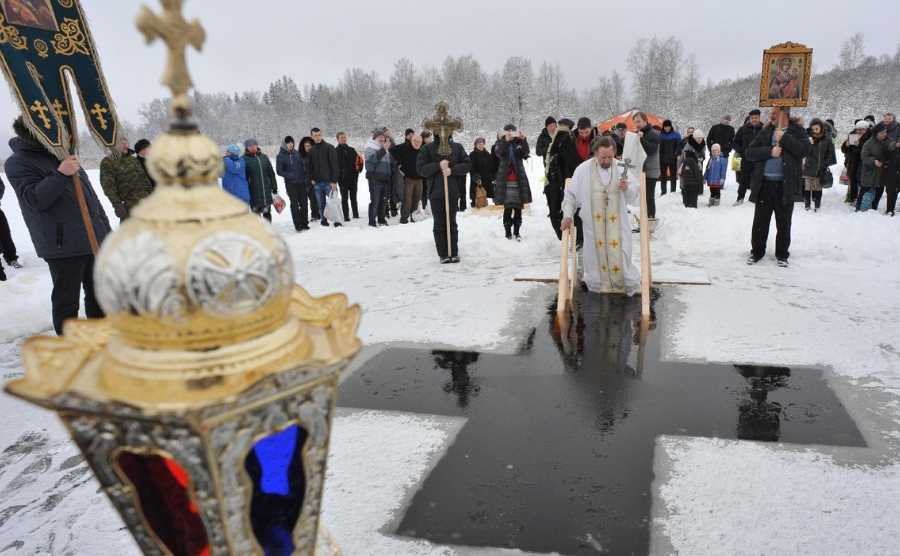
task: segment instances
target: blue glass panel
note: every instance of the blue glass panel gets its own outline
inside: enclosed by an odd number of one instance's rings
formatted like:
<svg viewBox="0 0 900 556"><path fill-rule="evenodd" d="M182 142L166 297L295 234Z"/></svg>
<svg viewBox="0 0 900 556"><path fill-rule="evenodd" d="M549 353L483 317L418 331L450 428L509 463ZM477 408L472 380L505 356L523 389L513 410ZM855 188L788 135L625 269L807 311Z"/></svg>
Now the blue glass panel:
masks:
<svg viewBox="0 0 900 556"><path fill-rule="evenodd" d="M292 533L301 512L306 487L302 456L302 449L307 436L306 432L296 424L258 440L245 460L245 468L253 484L253 492L250 515L253 531L266 556L288 556L294 552Z"/></svg>

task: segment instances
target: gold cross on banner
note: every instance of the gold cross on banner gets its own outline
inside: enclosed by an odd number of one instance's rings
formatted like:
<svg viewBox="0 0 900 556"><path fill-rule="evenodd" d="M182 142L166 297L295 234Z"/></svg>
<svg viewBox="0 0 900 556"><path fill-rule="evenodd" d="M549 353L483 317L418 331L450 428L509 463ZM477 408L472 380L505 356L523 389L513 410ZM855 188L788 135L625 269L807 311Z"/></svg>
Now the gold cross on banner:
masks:
<svg viewBox="0 0 900 556"><path fill-rule="evenodd" d="M450 157L452 152L449 143L449 139L453 132L462 129L463 125L462 121L457 118L451 118L449 114L447 102L441 101L436 106L436 115L432 118L424 122L424 127L430 130L441 139L438 148L438 155L445 157Z"/></svg>
<svg viewBox="0 0 900 556"><path fill-rule="evenodd" d="M69 115L69 113L62 104L59 99L55 99L52 104L53 104L53 108L57 115L61 118L65 116Z"/></svg>
<svg viewBox="0 0 900 556"><path fill-rule="evenodd" d="M96 118L102 130L106 130L108 126L108 122L104 116L104 114L108 113L108 109L103 107L99 103L95 103L93 108L90 111Z"/></svg>
<svg viewBox="0 0 900 556"><path fill-rule="evenodd" d="M41 101L35 100L30 107L31 111L37 114L37 117L42 121L44 128L51 129L51 120L47 117L48 107L44 105Z"/></svg>
<svg viewBox="0 0 900 556"><path fill-rule="evenodd" d="M185 19L182 13L183 0L160 0L163 7L162 15L157 15L144 5L136 21L137 27L143 34L148 44L159 38L165 43L168 49L168 59L162 82L172 90L175 107L188 107L187 93L193 85L186 63L186 48L192 45L197 51L201 51L206 38L204 29L196 19L190 22Z"/></svg>

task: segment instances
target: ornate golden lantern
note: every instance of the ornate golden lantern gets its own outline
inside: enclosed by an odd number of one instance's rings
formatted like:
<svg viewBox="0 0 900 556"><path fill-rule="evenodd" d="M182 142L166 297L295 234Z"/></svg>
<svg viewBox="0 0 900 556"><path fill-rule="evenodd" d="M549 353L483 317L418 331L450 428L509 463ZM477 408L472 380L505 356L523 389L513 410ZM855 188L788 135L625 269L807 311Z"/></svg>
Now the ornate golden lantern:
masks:
<svg viewBox="0 0 900 556"><path fill-rule="evenodd" d="M164 81L173 91L173 123L170 130L155 140L147 166L159 186L103 244L95 268L96 294L108 316L104 320L67 322L63 337L31 337L23 347L24 378L7 384L8 392L57 412L145 554L202 555L243 554L313 554L315 544L338 374L362 347L356 335L361 311L341 294L315 299L293 282L293 263L284 241L241 203L217 187L223 164L219 149L190 122L190 83L183 52L188 43L200 49L205 35L198 23L183 20L180 0L163 0L164 12L158 17L145 7L137 22L149 41L160 37L169 47L169 62Z"/></svg>

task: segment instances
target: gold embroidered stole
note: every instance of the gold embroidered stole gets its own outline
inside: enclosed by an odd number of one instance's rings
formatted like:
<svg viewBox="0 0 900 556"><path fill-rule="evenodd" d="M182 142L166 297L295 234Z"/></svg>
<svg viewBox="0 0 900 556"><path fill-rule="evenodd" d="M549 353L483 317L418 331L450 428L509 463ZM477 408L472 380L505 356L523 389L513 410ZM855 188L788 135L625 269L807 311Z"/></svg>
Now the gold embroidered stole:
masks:
<svg viewBox="0 0 900 556"><path fill-rule="evenodd" d="M610 183L603 183L599 164L595 159L591 165L591 185L592 219L600 282L601 293L625 293L623 252L621 243L620 200L618 185L619 174L615 163L610 167Z"/></svg>

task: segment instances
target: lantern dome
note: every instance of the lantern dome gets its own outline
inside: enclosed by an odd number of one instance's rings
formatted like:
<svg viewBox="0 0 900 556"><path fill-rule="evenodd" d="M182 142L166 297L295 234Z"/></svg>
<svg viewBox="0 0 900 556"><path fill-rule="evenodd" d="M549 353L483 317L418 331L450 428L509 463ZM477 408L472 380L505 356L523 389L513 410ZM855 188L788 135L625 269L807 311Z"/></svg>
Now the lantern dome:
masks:
<svg viewBox="0 0 900 556"><path fill-rule="evenodd" d="M171 130L155 140L147 163L150 173L158 183L157 188L103 244L95 268L98 300L123 342L134 348L208 350L271 333L285 322L293 283L293 265L285 242L241 202L217 186L223 167L222 154L213 142L195 130Z"/></svg>

